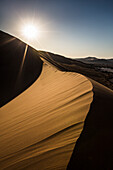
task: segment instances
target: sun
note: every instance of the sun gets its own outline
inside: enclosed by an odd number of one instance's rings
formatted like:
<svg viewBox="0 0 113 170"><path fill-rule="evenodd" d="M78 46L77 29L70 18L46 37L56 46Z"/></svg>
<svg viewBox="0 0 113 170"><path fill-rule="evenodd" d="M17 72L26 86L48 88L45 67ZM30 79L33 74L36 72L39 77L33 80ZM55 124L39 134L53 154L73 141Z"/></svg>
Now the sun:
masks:
<svg viewBox="0 0 113 170"><path fill-rule="evenodd" d="M28 25L24 25L24 27L22 31L22 33L26 39L27 38L29 40L34 39L39 35L39 31L37 27L35 25L31 24L26 24Z"/></svg>

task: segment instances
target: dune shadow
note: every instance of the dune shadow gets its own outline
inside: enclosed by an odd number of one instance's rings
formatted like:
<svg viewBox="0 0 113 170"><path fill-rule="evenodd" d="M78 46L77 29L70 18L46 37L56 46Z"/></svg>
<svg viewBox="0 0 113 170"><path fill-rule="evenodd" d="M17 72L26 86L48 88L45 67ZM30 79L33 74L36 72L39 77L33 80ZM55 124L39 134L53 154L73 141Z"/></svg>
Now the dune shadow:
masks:
<svg viewBox="0 0 113 170"><path fill-rule="evenodd" d="M1 42L0 43L0 73L1 71L0 84L1 88L0 89L0 107L1 107L10 101L25 90L26 89L38 78L41 72L43 63L41 59L37 56L37 52L32 48L28 46L28 47L25 59L21 72L20 71L22 63L23 57L25 50L26 44L15 38L7 34L0 31Z"/></svg>
<svg viewBox="0 0 113 170"><path fill-rule="evenodd" d="M89 112L86 118L83 130L76 144L72 154L71 158L67 167L68 170L95 170L99 169L112 170L113 168L113 105L113 92L110 90L104 87L93 81L92 80L94 87L94 99L91 105L91 107Z"/></svg>

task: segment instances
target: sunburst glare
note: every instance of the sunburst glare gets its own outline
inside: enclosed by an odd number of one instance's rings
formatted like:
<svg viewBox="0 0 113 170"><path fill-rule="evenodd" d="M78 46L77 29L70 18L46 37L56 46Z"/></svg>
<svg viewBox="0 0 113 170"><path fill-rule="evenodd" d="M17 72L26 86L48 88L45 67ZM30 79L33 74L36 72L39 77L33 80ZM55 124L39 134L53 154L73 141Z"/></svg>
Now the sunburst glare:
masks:
<svg viewBox="0 0 113 170"><path fill-rule="evenodd" d="M38 37L39 35L39 30L35 25L31 24L27 24L26 26L25 24L22 30L22 35L28 40L32 40Z"/></svg>

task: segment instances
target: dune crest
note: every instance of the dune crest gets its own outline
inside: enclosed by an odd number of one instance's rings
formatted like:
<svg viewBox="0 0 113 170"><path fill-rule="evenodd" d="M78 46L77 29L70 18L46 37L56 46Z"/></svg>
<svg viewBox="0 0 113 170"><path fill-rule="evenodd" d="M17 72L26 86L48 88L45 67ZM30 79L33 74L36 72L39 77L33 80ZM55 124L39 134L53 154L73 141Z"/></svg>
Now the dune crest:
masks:
<svg viewBox="0 0 113 170"><path fill-rule="evenodd" d="M62 72L53 67L48 65L49 64L44 63L41 75L39 77L35 83L24 92L17 97L6 105L1 108L0 131L0 168L2 169L6 168L13 169L31 169L34 167L37 169L66 169L76 142L83 128L85 118L90 108L90 105L93 99L92 85L90 81L85 77L79 74L75 73Z"/></svg>

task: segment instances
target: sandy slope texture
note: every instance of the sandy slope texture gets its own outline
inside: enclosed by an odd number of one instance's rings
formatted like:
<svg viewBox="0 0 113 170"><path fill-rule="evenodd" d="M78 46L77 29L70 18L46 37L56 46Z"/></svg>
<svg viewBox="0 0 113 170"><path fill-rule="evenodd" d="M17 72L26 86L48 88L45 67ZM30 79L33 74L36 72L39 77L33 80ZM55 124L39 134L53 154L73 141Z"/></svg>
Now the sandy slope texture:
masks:
<svg viewBox="0 0 113 170"><path fill-rule="evenodd" d="M88 79L80 74L72 73L61 72L45 63L43 66L42 72L40 76L35 83L24 92L6 105L0 109L0 169L37 169L41 170L48 169L66 169L67 165L69 161L76 142L83 128L85 118L90 108L90 105L93 99L92 85Z"/></svg>

